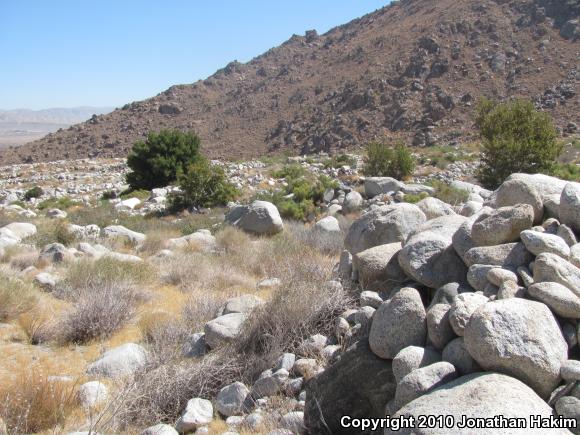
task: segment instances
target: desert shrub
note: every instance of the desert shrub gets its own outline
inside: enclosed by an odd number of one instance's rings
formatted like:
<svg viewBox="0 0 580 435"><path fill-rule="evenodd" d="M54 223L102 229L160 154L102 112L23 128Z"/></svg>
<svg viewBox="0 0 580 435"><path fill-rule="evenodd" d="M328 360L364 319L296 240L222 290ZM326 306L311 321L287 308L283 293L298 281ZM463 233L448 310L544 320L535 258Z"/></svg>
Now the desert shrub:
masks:
<svg viewBox="0 0 580 435"><path fill-rule="evenodd" d="M416 203L428 197L429 196L426 192L422 192L419 194L406 194L404 197L403 201L409 203Z"/></svg>
<svg viewBox="0 0 580 435"><path fill-rule="evenodd" d="M192 207L206 207L223 206L235 198L237 191L235 187L227 181L226 175L222 168L216 165L212 165L206 158L199 158L196 162L188 166L185 171L178 174L177 181L181 191L171 194L169 199L171 208L176 211Z"/></svg>
<svg viewBox="0 0 580 435"><path fill-rule="evenodd" d="M133 318L138 303L143 300L144 294L137 290L132 283L120 281L114 284L110 283L103 285L91 285L70 291L68 296L75 300L73 306L55 326L55 337L59 342L83 344L95 339L103 339L107 338L120 329Z"/></svg>
<svg viewBox="0 0 580 435"><path fill-rule="evenodd" d="M467 200L469 196L469 192L464 190L451 187L449 184L439 181L433 182L433 187L435 188L435 192L433 196L448 204L455 205L463 203Z"/></svg>
<svg viewBox="0 0 580 435"><path fill-rule="evenodd" d="M43 201L38 204L38 209L41 210L56 208L62 210L66 210L73 207L77 206L82 205L82 202L76 201L68 197L64 197L56 198L52 197L47 199Z"/></svg>
<svg viewBox="0 0 580 435"><path fill-rule="evenodd" d="M26 191L24 195L24 199L28 201L28 200L41 197L43 193L44 193L42 188L38 186L36 186Z"/></svg>
<svg viewBox="0 0 580 435"><path fill-rule="evenodd" d="M415 160L408 148L404 144L399 143L392 147L380 142L371 142L366 147L366 154L364 160L363 174L367 176L392 177L401 180L409 177L412 175L416 165Z"/></svg>
<svg viewBox="0 0 580 435"><path fill-rule="evenodd" d="M32 369L20 373L12 380L0 386L0 417L6 424L9 433L36 433L47 430L53 431L56 426L63 426L76 407L75 383L69 382L61 382L48 379L47 375L38 370Z"/></svg>
<svg viewBox="0 0 580 435"><path fill-rule="evenodd" d="M0 323L14 318L23 313L33 308L37 302L37 292L33 285L11 276L3 272L0 272Z"/></svg>
<svg viewBox="0 0 580 435"><path fill-rule="evenodd" d="M287 185L286 189L282 191L263 193L256 198L269 201L276 205L282 217L293 220L302 221L314 216L317 211L317 205L323 201L324 192L328 189L335 189L338 185L336 181L324 175L316 176L307 172L302 166L294 164L285 166L273 175L278 178L285 178Z"/></svg>
<svg viewBox="0 0 580 435"><path fill-rule="evenodd" d="M198 136L189 132L181 132L177 130L163 130L157 133L151 132L145 141L136 141L127 159L127 164L131 170L127 175L127 181L132 189L143 189L150 190L156 187L163 187L175 181L179 171L184 172L189 165L197 162L200 157L200 140Z"/></svg>
<svg viewBox="0 0 580 435"><path fill-rule="evenodd" d="M575 163L559 163L554 167L553 175L561 179L571 181L580 182L580 166Z"/></svg>
<svg viewBox="0 0 580 435"><path fill-rule="evenodd" d="M47 220L37 223L37 233L31 237L31 241L39 248L42 248L48 244L55 243L61 243L64 245L70 245L76 241L76 236L68 230L67 224L63 220L59 219L60 220Z"/></svg>
<svg viewBox="0 0 580 435"><path fill-rule="evenodd" d="M324 162L325 168L333 168L337 169L343 166L348 166L352 167L356 165L356 161L355 157L345 154L339 154L331 157Z"/></svg>
<svg viewBox="0 0 580 435"><path fill-rule="evenodd" d="M515 172L534 173L540 172L549 173L553 170L555 162L562 150L562 145L557 142L557 133L550 116L546 113L537 111L531 101L521 100L500 104L484 98L479 103L476 111L475 122L479 130L482 141L483 152L481 158L482 163L477 175L481 183L486 187L493 189L497 188L510 174Z"/></svg>
<svg viewBox="0 0 580 435"><path fill-rule="evenodd" d="M325 254L332 255L340 254L344 248L344 239L350 223L346 218L341 218L339 222L341 223L341 233L331 234L314 231L310 228L300 223L294 223L290 222L286 224L286 229L290 232L291 236L299 242L311 247Z"/></svg>
<svg viewBox="0 0 580 435"><path fill-rule="evenodd" d="M149 190L141 189L128 189L122 192L121 191L120 198L123 199L127 199L135 197L141 200L146 200L150 197L151 193Z"/></svg>

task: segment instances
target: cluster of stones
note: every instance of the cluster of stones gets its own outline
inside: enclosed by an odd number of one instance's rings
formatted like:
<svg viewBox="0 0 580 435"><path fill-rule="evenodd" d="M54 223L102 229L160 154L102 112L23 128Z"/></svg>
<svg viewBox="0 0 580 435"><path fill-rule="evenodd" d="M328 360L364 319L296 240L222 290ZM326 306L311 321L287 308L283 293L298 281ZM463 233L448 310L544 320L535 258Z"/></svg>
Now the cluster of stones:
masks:
<svg viewBox="0 0 580 435"><path fill-rule="evenodd" d="M437 415L452 415L457 422L463 417L528 417L533 414L548 418L553 415L579 420L580 414L580 369L578 340L580 335L580 246L576 237L580 234L580 185L541 175L513 174L494 193L463 182L455 184L471 193L469 203L453 207L428 198L417 204L402 203L372 207L353 223L345 239L345 249L336 272L344 284L363 289L359 304L368 310L369 325L363 338L343 353L338 361L306 385L305 426L313 433L353 433L339 424L343 415L366 417ZM402 433L441 433L415 427ZM391 180L372 180L373 185L390 182L388 189L395 190ZM569 433L564 429L549 429L544 433ZM449 432L460 433L456 427Z"/></svg>

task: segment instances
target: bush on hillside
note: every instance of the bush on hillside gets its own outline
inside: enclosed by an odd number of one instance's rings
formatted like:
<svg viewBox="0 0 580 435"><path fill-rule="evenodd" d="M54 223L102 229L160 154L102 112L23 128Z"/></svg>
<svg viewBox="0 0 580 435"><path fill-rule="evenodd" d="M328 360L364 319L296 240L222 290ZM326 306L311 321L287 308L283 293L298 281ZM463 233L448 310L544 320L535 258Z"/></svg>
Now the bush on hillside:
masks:
<svg viewBox="0 0 580 435"><path fill-rule="evenodd" d="M531 101L517 100L506 103L497 103L487 99L482 99L479 103L476 111L475 122L479 130L482 141L483 153L481 159L482 163L477 175L480 182L487 188L495 189L511 174L515 172L532 173L551 173L563 147L557 142L557 133L552 121L548 114L537 111Z"/></svg>
<svg viewBox="0 0 580 435"><path fill-rule="evenodd" d="M24 195L24 199L28 201L29 200L33 198L37 198L41 197L43 193L44 193L42 188L38 186L36 186L26 191Z"/></svg>
<svg viewBox="0 0 580 435"><path fill-rule="evenodd" d="M392 177L401 180L410 177L413 173L416 163L414 158L408 148L403 143L398 143L394 148L380 142L371 142L366 147L366 154L364 160L364 167L363 171L364 175L374 177Z"/></svg>
<svg viewBox="0 0 580 435"><path fill-rule="evenodd" d="M237 191L235 187L227 181L226 175L221 167L211 164L207 159L200 157L196 162L188 166L184 172L178 175L178 184L180 188L180 192L170 195L171 208L174 210L180 210L192 207L210 207L224 205L235 198Z"/></svg>
<svg viewBox="0 0 580 435"><path fill-rule="evenodd" d="M184 173L189 165L196 163L200 158L200 140L198 136L189 132L182 132L175 130L163 130L157 133L153 132L149 134L146 141L136 141L127 159L127 164L131 170L127 175L127 181L132 189L144 189L149 190L153 188L165 186L175 181L179 172Z"/></svg>

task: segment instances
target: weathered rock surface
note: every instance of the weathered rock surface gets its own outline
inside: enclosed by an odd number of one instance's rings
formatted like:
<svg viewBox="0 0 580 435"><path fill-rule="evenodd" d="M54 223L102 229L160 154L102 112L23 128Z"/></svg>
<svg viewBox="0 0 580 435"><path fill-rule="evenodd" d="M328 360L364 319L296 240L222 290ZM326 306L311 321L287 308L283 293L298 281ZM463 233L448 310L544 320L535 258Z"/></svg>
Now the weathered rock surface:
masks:
<svg viewBox="0 0 580 435"><path fill-rule="evenodd" d="M283 230L283 223L278 210L274 204L266 201L255 201L251 204L246 206L238 206L233 208L225 217L226 222L250 233L269 235L278 233Z"/></svg>

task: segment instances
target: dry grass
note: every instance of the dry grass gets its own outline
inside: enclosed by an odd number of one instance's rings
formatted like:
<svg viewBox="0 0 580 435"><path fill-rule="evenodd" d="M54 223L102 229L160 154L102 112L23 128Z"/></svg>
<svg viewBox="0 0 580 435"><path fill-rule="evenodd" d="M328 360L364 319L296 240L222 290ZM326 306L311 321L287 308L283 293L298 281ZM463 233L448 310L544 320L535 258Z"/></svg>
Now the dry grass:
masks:
<svg viewBox="0 0 580 435"><path fill-rule="evenodd" d="M166 244L167 240L181 236L180 232L175 228L165 227L161 227L161 228L149 230L146 234L145 242L141 245L140 250L147 253L152 254L156 253L160 250L166 248Z"/></svg>
<svg viewBox="0 0 580 435"><path fill-rule="evenodd" d="M15 318L21 314L32 309L36 305L38 297L38 293L34 286L19 279L11 276L0 270L0 322L6 321Z"/></svg>
<svg viewBox="0 0 580 435"><path fill-rule="evenodd" d="M6 383L0 386L0 416L6 423L9 433L34 433L63 426L66 422L67 418L76 407L75 384L71 382L56 381L50 380L42 371L31 369L20 374L11 382Z"/></svg>

